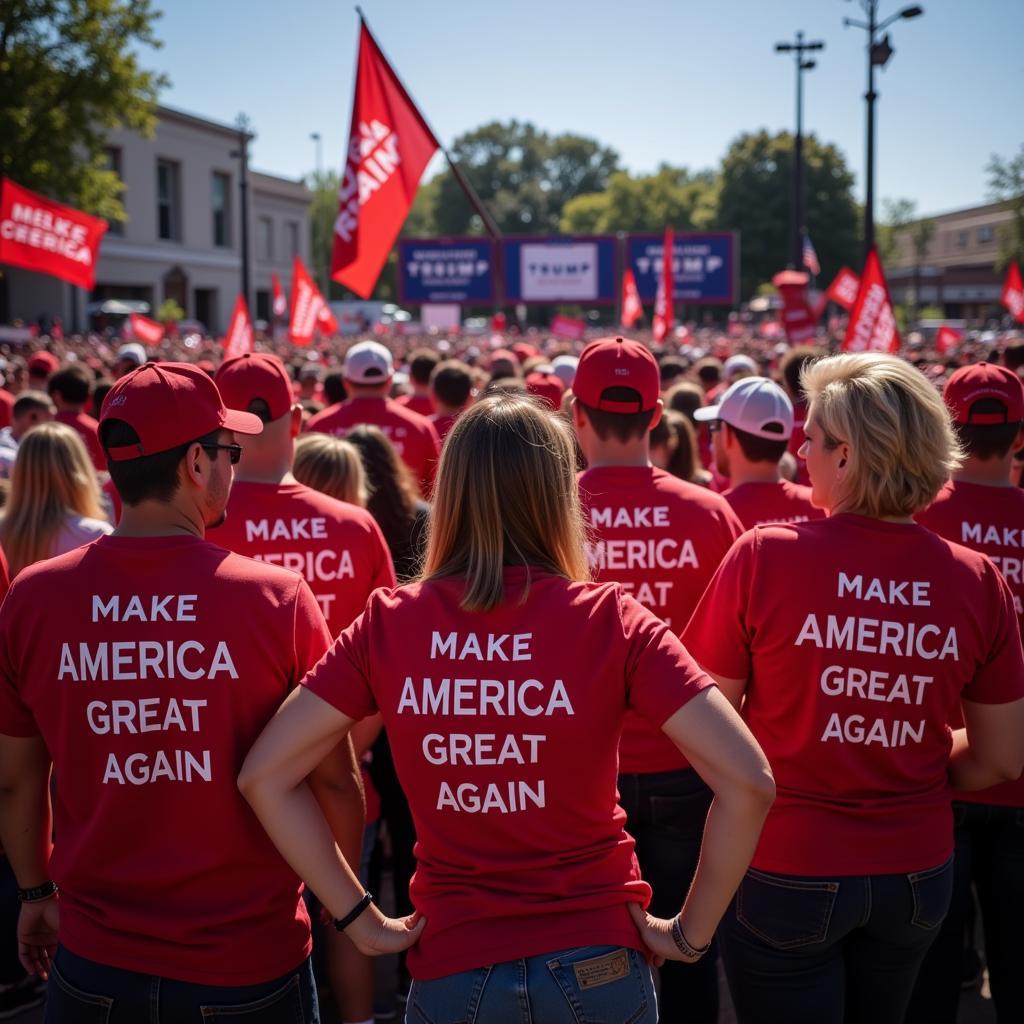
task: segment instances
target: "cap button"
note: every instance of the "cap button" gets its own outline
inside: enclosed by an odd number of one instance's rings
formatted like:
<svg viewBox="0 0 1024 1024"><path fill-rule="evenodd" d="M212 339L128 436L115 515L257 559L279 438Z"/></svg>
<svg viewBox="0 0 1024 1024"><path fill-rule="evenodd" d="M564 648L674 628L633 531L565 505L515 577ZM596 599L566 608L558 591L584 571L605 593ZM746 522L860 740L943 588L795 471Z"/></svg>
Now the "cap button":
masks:
<svg viewBox="0 0 1024 1024"><path fill-rule="evenodd" d="M621 336L617 336L615 340L620 344L624 342L624 338Z"/></svg>

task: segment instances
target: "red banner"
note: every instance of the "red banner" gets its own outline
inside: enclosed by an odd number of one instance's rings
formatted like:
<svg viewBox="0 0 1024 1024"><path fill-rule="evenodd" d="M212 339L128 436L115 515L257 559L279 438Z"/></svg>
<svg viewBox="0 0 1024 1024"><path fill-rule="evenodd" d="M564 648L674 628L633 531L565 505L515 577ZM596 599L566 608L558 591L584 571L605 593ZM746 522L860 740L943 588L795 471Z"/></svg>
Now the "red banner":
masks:
<svg viewBox="0 0 1024 1024"><path fill-rule="evenodd" d="M1008 268L1003 290L1001 297L1001 302L1018 322L1024 323L1024 285L1018 264L1014 261Z"/></svg>
<svg viewBox="0 0 1024 1024"><path fill-rule="evenodd" d="M860 281L858 276L849 268L844 266L840 270L826 291L826 298L849 311L856 301Z"/></svg>
<svg viewBox="0 0 1024 1024"><path fill-rule="evenodd" d="M817 317L812 312L808 303L807 288L809 277L804 271L787 270L776 274L771 282L782 297L783 307L780 313L780 321L790 344L796 344L813 339L816 334Z"/></svg>
<svg viewBox="0 0 1024 1024"><path fill-rule="evenodd" d="M328 337L338 334L339 330L339 323L325 300L322 304L317 320L317 327L322 336Z"/></svg>
<svg viewBox="0 0 1024 1024"><path fill-rule="evenodd" d="M225 360L253 351L254 347L253 338L253 327L244 295L238 294L227 333L224 339L224 356Z"/></svg>
<svg viewBox="0 0 1024 1024"><path fill-rule="evenodd" d="M887 284L876 247L872 246L868 253L854 306L850 315L842 350L853 352L897 352L900 346L900 341Z"/></svg>
<svg viewBox="0 0 1024 1024"><path fill-rule="evenodd" d="M962 332L947 325L943 325L937 330L934 341L935 348L938 354L945 355L950 351L956 349L963 340L964 336Z"/></svg>
<svg viewBox="0 0 1024 1024"><path fill-rule="evenodd" d="M289 338L293 344L303 346L311 345L324 302L321 294L301 261L297 255L294 260L292 284L292 304L289 331Z"/></svg>
<svg viewBox="0 0 1024 1024"><path fill-rule="evenodd" d="M673 262L674 236L673 227L669 226L665 230L663 246L663 264L662 273L659 279L652 325L654 341L661 342L668 334L674 321L674 310L673 306L674 288Z"/></svg>
<svg viewBox="0 0 1024 1024"><path fill-rule="evenodd" d="M571 340L582 340L585 335L586 325L585 321L560 314L557 314L551 318L550 331L553 336Z"/></svg>
<svg viewBox="0 0 1024 1024"><path fill-rule="evenodd" d="M150 346L155 345L162 341L166 332L164 325L140 314L133 314L129 316L126 324L129 335Z"/></svg>
<svg viewBox="0 0 1024 1024"><path fill-rule="evenodd" d="M643 315L643 309L632 268L627 268L623 274L622 289L621 323L627 329L631 329L634 325Z"/></svg>
<svg viewBox="0 0 1024 1024"><path fill-rule="evenodd" d="M287 300L278 274L274 272L271 279L272 287L272 314L274 318L283 319L287 313Z"/></svg>
<svg viewBox="0 0 1024 1024"><path fill-rule="evenodd" d="M92 290L95 283L95 271L101 240L108 226L106 221L53 201L21 187L4 177L0 182L0 263L52 275L79 287Z"/></svg>
<svg viewBox="0 0 1024 1024"><path fill-rule="evenodd" d="M389 66L365 24L361 23L356 81L348 149L339 194L339 210L334 227L331 277L364 298L369 298L400 228L412 206L422 173L440 145Z"/></svg>

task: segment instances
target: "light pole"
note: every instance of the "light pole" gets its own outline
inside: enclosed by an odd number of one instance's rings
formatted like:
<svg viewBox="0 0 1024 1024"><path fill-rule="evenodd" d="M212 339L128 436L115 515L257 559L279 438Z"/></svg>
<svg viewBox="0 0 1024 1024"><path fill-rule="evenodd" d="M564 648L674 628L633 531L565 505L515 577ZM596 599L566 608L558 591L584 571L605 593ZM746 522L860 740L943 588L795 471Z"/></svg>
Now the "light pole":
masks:
<svg viewBox="0 0 1024 1024"><path fill-rule="evenodd" d="M316 159L315 163L317 180L317 185L322 175L322 155L321 134L318 132L311 132L310 139L315 142Z"/></svg>
<svg viewBox="0 0 1024 1024"><path fill-rule="evenodd" d="M240 160L240 172L239 185L240 189L241 247L241 290L247 306L251 308L250 299L249 213L248 208L248 144L252 137L250 120L245 113L240 113L235 121L238 132L238 149L230 154Z"/></svg>
<svg viewBox="0 0 1024 1024"><path fill-rule="evenodd" d="M791 261L795 270L803 270L804 266L801 234L804 228L803 202L802 109L803 92L802 85L803 72L814 68L817 63L813 60L804 60L804 53L823 50L825 43L820 41L804 42L803 31L797 31L795 43L776 43L775 51L781 53L793 53L796 71L796 132L794 142L791 215Z"/></svg>
<svg viewBox="0 0 1024 1024"><path fill-rule="evenodd" d="M844 17L844 26L855 26L866 30L868 35L867 46L868 65L867 70L867 91L865 95L867 106L865 207L864 212L864 257L875 242L874 216L874 170L875 124L874 105L878 95L875 90L875 66L884 67L895 52L890 43L888 35L879 39L877 34L899 19L912 19L924 13L923 7L917 5L907 6L878 24L878 0L859 0L868 17L867 23Z"/></svg>

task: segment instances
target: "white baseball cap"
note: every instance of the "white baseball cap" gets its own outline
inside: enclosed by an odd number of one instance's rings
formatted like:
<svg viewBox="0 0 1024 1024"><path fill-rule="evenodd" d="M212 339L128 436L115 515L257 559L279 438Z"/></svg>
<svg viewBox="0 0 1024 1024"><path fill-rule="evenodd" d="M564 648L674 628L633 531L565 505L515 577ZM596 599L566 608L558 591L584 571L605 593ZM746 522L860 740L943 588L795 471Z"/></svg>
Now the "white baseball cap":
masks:
<svg viewBox="0 0 1024 1024"><path fill-rule="evenodd" d="M736 382L725 391L716 405L698 408L694 413L694 418L699 421L721 420L740 431L770 440L788 440L792 434L794 423L793 407L785 392L775 383L765 377L747 377Z"/></svg>
<svg viewBox="0 0 1024 1024"><path fill-rule="evenodd" d="M345 379L360 384L371 384L382 383L390 379L394 372L392 354L386 347L375 341L366 341L354 345L345 356L343 372Z"/></svg>
<svg viewBox="0 0 1024 1024"><path fill-rule="evenodd" d="M147 362L148 357L145 348L139 343L132 342L123 345L117 350L116 357L116 361L127 360L133 362L136 366L140 366Z"/></svg>
<svg viewBox="0 0 1024 1024"><path fill-rule="evenodd" d="M726 380L731 380L736 374L741 372L755 375L759 373L759 369L757 363L750 356L743 354L735 354L726 359L723 368L723 372Z"/></svg>
<svg viewBox="0 0 1024 1024"><path fill-rule="evenodd" d="M553 360L551 372L560 378L567 389L571 388L579 361L578 357L570 354L563 354L558 356Z"/></svg>

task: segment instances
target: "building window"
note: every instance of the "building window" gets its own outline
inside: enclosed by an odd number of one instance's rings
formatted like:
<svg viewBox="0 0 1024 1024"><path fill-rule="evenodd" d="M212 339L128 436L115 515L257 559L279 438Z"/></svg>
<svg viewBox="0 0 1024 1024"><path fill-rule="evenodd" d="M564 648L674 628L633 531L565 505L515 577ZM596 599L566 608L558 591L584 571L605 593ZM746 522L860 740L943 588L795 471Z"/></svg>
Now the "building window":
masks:
<svg viewBox="0 0 1024 1024"><path fill-rule="evenodd" d="M992 242L994 237L994 231L992 225L985 225L977 228L977 242L980 244L984 244Z"/></svg>
<svg viewBox="0 0 1024 1024"><path fill-rule="evenodd" d="M164 240L181 241L181 233L180 164L167 160L157 160L157 201L158 237Z"/></svg>
<svg viewBox="0 0 1024 1024"><path fill-rule="evenodd" d="M288 257L293 258L299 255L299 224L293 221L289 221L286 226L288 239Z"/></svg>
<svg viewBox="0 0 1024 1024"><path fill-rule="evenodd" d="M969 239L969 231L963 230L958 232L957 237L957 246L962 249L967 247Z"/></svg>
<svg viewBox="0 0 1024 1024"><path fill-rule="evenodd" d="M106 160L106 168L114 173L119 180L123 181L122 170L122 153L120 148L114 147L104 147L104 153ZM124 222L112 220L108 222L108 234L112 236L124 236ZM123 203L124 191L121 194Z"/></svg>
<svg viewBox="0 0 1024 1024"><path fill-rule="evenodd" d="M259 217L257 224L257 249L258 257L265 261L269 261L273 259L274 248L273 243L273 225L270 217Z"/></svg>
<svg viewBox="0 0 1024 1024"><path fill-rule="evenodd" d="M256 292L256 320L271 321L271 298L270 291L265 289L258 289Z"/></svg>
<svg viewBox="0 0 1024 1024"><path fill-rule="evenodd" d="M212 210L213 244L218 247L231 247L230 228L230 175L215 171L212 176Z"/></svg>

